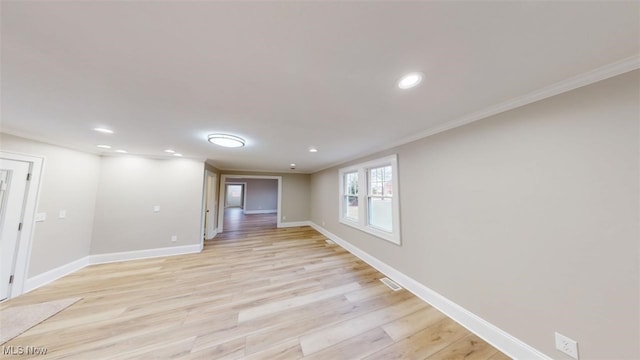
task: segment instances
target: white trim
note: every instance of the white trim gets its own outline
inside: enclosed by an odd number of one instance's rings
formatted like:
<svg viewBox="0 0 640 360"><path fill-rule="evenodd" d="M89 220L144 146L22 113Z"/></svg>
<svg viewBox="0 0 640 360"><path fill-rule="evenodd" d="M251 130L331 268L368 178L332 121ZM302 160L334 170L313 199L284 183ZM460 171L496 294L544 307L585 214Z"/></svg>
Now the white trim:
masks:
<svg viewBox="0 0 640 360"><path fill-rule="evenodd" d="M37 209L42 178L42 174L44 170L45 157L12 152L8 151L0 151L0 157L11 160L22 161L30 163L30 170L31 178L26 190L24 208L22 221L23 227L18 240L17 247L14 270L14 281L9 292L9 299L18 296L25 292L24 288L27 280L27 273L29 266L35 223L35 214Z"/></svg>
<svg viewBox="0 0 640 360"><path fill-rule="evenodd" d="M207 207L209 192L213 193L213 203L210 208L217 210L217 201L215 198L217 194L216 188L217 184L217 175L216 173L206 169L205 165L205 170L203 184L203 199L202 208L203 208L201 221L202 225L202 231L203 237L202 244L204 247L204 240L208 240L214 238L217 234L217 226L214 226L213 230L211 234L207 233L206 225ZM209 189L208 178L212 176L214 184L213 189ZM213 220L215 225L218 217L214 215Z"/></svg>
<svg viewBox="0 0 640 360"><path fill-rule="evenodd" d="M497 104L436 126L414 134L396 141L372 148L362 153L331 163L313 171L314 173L350 162L375 153L403 145L418 140L461 126L504 112L538 101L557 95L635 70L640 68L640 55L635 55L616 62L611 63L601 67L555 83L529 93Z"/></svg>
<svg viewBox="0 0 640 360"><path fill-rule="evenodd" d="M191 245L187 245L172 247L150 249L122 252L101 254L89 255L89 264L100 264L133 260L137 260L162 257L198 253L201 251L201 243Z"/></svg>
<svg viewBox="0 0 640 360"><path fill-rule="evenodd" d="M283 222L277 226L279 227L277 228L299 227L304 226L312 226L310 221L298 221L296 222Z"/></svg>
<svg viewBox="0 0 640 360"><path fill-rule="evenodd" d="M66 264L29 278L25 282L24 290L25 293L50 283L58 279L75 272L89 265L90 265L88 256L87 256Z"/></svg>
<svg viewBox="0 0 640 360"><path fill-rule="evenodd" d="M90 255L50 270L46 272L27 279L25 282L25 293L50 283L60 278L73 273L89 265L109 263L153 258L189 254L202 252L202 244L194 244L174 247L150 249L124 252Z"/></svg>
<svg viewBox="0 0 640 360"><path fill-rule="evenodd" d="M226 201L226 179L274 179L278 181L278 189L277 212L277 227L281 227L282 201L282 176L252 175L221 174L220 181L220 189L218 203L219 201L218 222L218 233L224 232L223 223L224 225L224 205Z"/></svg>
<svg viewBox="0 0 640 360"><path fill-rule="evenodd" d="M373 267L409 291L445 314L510 357L516 359L530 359L551 360L551 358L527 344L438 293L378 259L316 224L310 221L310 226L348 251Z"/></svg>
<svg viewBox="0 0 640 360"><path fill-rule="evenodd" d="M270 210L244 210L244 214L264 214L277 213L277 209L274 209Z"/></svg>

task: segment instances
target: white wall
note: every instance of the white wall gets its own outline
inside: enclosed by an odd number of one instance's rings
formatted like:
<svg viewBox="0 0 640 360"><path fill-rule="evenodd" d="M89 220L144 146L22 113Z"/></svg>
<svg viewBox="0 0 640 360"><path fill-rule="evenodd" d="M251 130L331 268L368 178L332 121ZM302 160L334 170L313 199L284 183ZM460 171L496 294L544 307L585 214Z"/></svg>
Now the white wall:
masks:
<svg viewBox="0 0 640 360"><path fill-rule="evenodd" d="M100 157L93 155L6 134L0 133L0 146L1 150L45 157L37 210L38 213L44 212L48 215L45 221L35 223L28 273L29 278L85 257L89 255L94 219L96 196L100 171ZM66 218L58 219L59 210L66 210Z"/></svg>
<svg viewBox="0 0 640 360"><path fill-rule="evenodd" d="M185 159L158 160L127 156L122 157L103 157L96 209L96 218L91 246L91 254L99 254L198 244L202 241L203 185L204 163ZM179 238L175 243L170 240L173 234ZM160 206L160 212L153 212L154 206Z"/></svg>
<svg viewBox="0 0 640 360"><path fill-rule="evenodd" d="M640 286L639 201L640 197L639 150L640 78L637 70L387 151L355 162L393 153L398 153L402 247L338 223L338 166L311 176L311 217L313 221L358 247L555 359L570 359L554 349L554 330L578 340L582 359L640 359Z"/></svg>

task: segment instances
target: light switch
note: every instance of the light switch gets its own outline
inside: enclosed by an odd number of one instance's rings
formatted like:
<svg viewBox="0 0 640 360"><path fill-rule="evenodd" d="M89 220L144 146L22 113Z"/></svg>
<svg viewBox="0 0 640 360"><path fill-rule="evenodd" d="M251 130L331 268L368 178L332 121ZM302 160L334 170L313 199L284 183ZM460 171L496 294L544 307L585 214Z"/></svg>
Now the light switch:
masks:
<svg viewBox="0 0 640 360"><path fill-rule="evenodd" d="M60 210L59 213L59 218L62 219L66 218L66 210Z"/></svg>
<svg viewBox="0 0 640 360"><path fill-rule="evenodd" d="M46 213L42 212L43 213L36 213L34 220L36 222L42 222L46 220Z"/></svg>
<svg viewBox="0 0 640 360"><path fill-rule="evenodd" d="M153 207L153 211L155 212L159 212L160 211L160 207L161 206L157 205Z"/></svg>

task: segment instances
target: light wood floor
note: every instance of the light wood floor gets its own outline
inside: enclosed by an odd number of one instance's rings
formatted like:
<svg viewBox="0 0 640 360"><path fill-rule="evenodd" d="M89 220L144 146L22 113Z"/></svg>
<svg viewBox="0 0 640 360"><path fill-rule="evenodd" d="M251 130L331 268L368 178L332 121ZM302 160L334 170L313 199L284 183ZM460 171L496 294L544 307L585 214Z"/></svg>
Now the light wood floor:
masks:
<svg viewBox="0 0 640 360"><path fill-rule="evenodd" d="M244 214L243 209L241 208L226 208L224 214L223 228L225 232L232 231L248 231L270 229L275 229L277 226L277 214L273 213L267 214Z"/></svg>
<svg viewBox="0 0 640 360"><path fill-rule="evenodd" d="M82 300L4 345L35 346L48 348L46 359L230 359L238 358L261 359L395 359L508 359L504 355L404 289L394 292L380 282L381 274L338 246L325 243L325 237L308 227L245 232L240 238L238 232L224 233L206 244L203 253L90 266L25 295L0 304L0 308L79 296Z"/></svg>

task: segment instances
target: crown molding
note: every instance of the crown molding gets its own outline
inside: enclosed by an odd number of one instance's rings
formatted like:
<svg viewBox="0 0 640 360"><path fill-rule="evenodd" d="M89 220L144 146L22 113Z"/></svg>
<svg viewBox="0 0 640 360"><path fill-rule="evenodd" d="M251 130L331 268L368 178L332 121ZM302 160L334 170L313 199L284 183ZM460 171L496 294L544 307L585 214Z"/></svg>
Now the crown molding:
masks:
<svg viewBox="0 0 640 360"><path fill-rule="evenodd" d="M628 72L635 70L640 68L640 54L635 55L564 80L524 95L497 104L484 109L444 123L382 146L375 148L360 154L323 167L315 172L319 172L336 166L415 141L498 114L585 86Z"/></svg>

